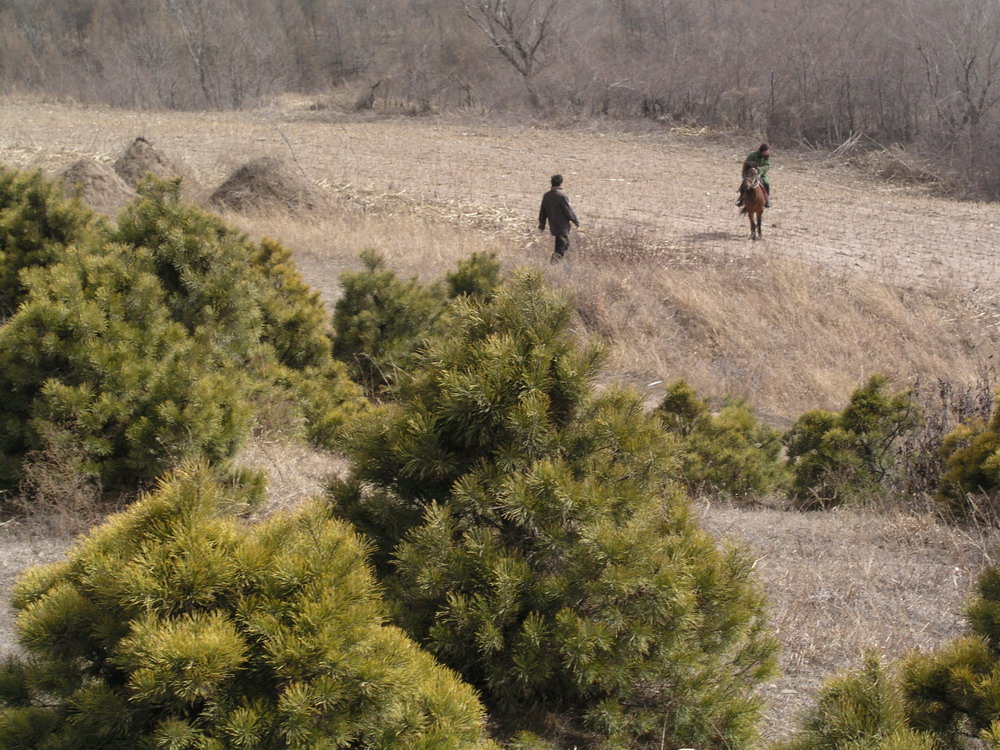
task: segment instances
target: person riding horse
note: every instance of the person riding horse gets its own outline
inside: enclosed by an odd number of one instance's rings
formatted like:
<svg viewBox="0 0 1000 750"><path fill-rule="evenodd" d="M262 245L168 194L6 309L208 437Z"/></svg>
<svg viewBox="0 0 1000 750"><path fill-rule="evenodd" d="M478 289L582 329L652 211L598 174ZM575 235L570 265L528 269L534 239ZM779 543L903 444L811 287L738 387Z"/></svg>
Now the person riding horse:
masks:
<svg viewBox="0 0 1000 750"><path fill-rule="evenodd" d="M770 203L771 187L768 176L770 151L768 144L761 144L757 150L749 154L743 163L742 174L744 181L751 169L757 169L759 178L764 188L766 201L764 207L770 207ZM741 182L739 199L735 205L742 206L744 201L743 187Z"/></svg>

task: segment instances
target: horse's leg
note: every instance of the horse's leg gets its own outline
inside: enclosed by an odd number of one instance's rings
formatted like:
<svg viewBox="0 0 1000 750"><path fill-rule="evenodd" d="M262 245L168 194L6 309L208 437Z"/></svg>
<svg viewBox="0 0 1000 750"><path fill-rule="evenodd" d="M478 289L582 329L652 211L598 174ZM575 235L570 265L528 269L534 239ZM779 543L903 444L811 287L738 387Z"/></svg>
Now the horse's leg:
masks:
<svg viewBox="0 0 1000 750"><path fill-rule="evenodd" d="M762 220L764 212L762 208L758 215L757 220L757 235L759 239L762 239Z"/></svg>

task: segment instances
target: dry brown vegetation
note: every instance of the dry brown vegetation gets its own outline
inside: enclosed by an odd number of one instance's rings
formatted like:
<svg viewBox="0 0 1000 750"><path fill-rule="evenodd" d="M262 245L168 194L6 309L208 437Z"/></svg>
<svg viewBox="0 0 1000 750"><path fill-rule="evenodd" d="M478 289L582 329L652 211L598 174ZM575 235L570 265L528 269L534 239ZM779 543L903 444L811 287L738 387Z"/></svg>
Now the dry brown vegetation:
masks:
<svg viewBox="0 0 1000 750"><path fill-rule="evenodd" d="M260 192L256 206L230 205L223 218L250 235L274 237L293 250L300 270L330 305L337 299L339 273L357 267L361 249L376 248L400 275L436 279L473 250L495 251L505 266L535 265L576 301L580 334L602 336L611 351L605 379L641 388L655 404L669 381L680 376L710 397L746 396L768 423L783 427L808 407L842 408L850 392L875 371L887 372L898 387L947 381L962 389L995 369L1000 333L1000 225L991 206L937 199L928 188L874 180L832 159L776 152L776 206L765 214L764 242L748 242L748 227L732 205L740 161L754 143L721 141L710 134L651 127L622 131L600 124L559 128L440 117L378 119L311 110L308 102L290 102L283 110L220 114L142 113L10 99L0 107L0 163L57 174L81 159L111 166L139 136L210 192L247 164L273 159L289 168L279 186L323 195L322 207L299 204L293 214ZM787 734L794 710L806 704L821 680L837 667L851 665L865 646L893 656L913 647L931 648L962 631L961 607L980 568L990 562L995 538L988 532L943 526L919 508L801 514L773 508L745 509L703 501L703 520L716 534L745 541L759 558L757 569L771 597L774 622L784 646L783 677L767 689L771 707L764 732L772 739ZM267 434L248 447L244 461L269 470L273 506L289 505L319 490L323 475L340 469L338 462ZM565 263L550 267L551 237L536 232L537 201L556 170L566 175L568 193L583 223ZM22 566L59 556L67 541L10 523L0 531L3 595ZM0 629L1 647L10 649L10 622Z"/></svg>
<svg viewBox="0 0 1000 750"><path fill-rule="evenodd" d="M896 173L945 179L953 190L967 195L1000 196L998 135L1000 104L995 94L1000 67L997 63L1000 11L992 0L830 0L822 4L788 0L575 0L371 0L361 5L351 0L185 0L140 4L125 0L8 0L0 6L0 91L29 93L137 109L229 110L256 107L288 92L309 93L315 112L335 107L337 98L359 111L426 113L445 111L542 113L554 117L609 116L757 132L782 145L793 143L854 153L903 154L883 166Z"/></svg>

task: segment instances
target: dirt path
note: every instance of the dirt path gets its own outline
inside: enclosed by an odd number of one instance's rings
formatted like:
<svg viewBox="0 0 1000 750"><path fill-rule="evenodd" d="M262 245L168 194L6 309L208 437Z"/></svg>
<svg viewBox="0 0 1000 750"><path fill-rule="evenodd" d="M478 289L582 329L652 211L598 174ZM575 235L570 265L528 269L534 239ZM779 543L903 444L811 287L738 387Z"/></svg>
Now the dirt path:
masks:
<svg viewBox="0 0 1000 750"><path fill-rule="evenodd" d="M371 121L323 121L303 113L140 113L69 106L19 103L0 106L0 163L54 172L83 155L112 162L136 136L143 135L171 157L184 159L207 189L219 185L232 170L253 156L279 154L293 159L310 179L335 189L388 195L439 205L458 214L484 206L523 224L526 245L531 241L538 200L551 173L562 172L585 233L640 229L669 248L697 248L736 254L768 252L874 276L897 285L947 285L994 295L1000 287L1000 206L957 202L913 194L868 181L833 163L775 152L772 176L776 194L773 208L765 214L763 243L748 242L746 221L733 205L740 162L752 143L718 144L678 133L624 134L581 129L559 130L513 125L470 124L433 118L405 118Z"/></svg>

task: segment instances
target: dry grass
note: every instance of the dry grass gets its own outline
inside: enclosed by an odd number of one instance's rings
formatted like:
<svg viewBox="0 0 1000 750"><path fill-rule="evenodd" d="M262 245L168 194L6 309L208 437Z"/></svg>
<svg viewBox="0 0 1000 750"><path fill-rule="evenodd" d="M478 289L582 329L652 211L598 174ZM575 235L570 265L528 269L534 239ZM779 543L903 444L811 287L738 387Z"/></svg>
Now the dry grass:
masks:
<svg viewBox="0 0 1000 750"><path fill-rule="evenodd" d="M858 666L861 654L870 649L891 660L915 649L932 650L964 631L963 607L983 566L997 563L993 553L998 540L996 531L943 526L927 513L913 512L879 514L845 509L821 513L799 513L771 510L746 510L705 503L701 513L706 527L719 535L744 542L757 557L756 571L770 599L772 623L782 644L781 677L763 689L770 707L761 732L770 740L785 738L825 678L837 670Z"/></svg>
<svg viewBox="0 0 1000 750"><path fill-rule="evenodd" d="M655 273L626 264L578 267L559 281L575 295L587 329L611 342L613 375L639 385L662 380L663 384L650 389L650 398L660 398L665 383L682 376L703 393L719 400L729 395L747 398L769 422L783 427L807 408L842 408L849 393L874 372L888 373L898 387L941 380L967 384L990 365L990 357L997 348L998 329L982 325L981 310L955 291L918 289L905 291L867 278L824 272L787 260L762 257L720 259L702 256L683 264L654 266Z"/></svg>
<svg viewBox="0 0 1000 750"><path fill-rule="evenodd" d="M237 463L252 469L265 471L268 477L267 501L253 513L253 519L265 518L277 511L290 509L305 501L322 495L326 478L345 472L346 464L344 460L330 454L310 449L299 442L278 437L270 439L255 439L249 442L235 459Z"/></svg>
<svg viewBox="0 0 1000 750"><path fill-rule="evenodd" d="M359 266L359 251L375 248L401 276L435 280L472 251L493 250L505 267L536 266L576 301L580 334L602 336L611 348L607 379L643 388L653 404L673 377L683 377L708 396L744 395L770 423L783 426L808 407L839 408L872 371L885 371L898 386L947 380L961 390L995 365L1000 335L1000 227L994 207L948 202L907 184L874 182L830 161L776 153L776 206L765 215L764 242L747 242L747 228L733 206L739 163L751 144L721 144L698 134L657 130L616 132L602 124L563 129L438 118L378 120L308 109L308 101L288 110L247 113L138 113L11 100L0 111L0 162L56 173L83 156L109 165L139 134L147 137L210 190L247 161L260 157L285 157L328 199L328 207L291 216L279 212L227 213L223 219L255 237L271 236L292 249L302 274L330 306L338 299L340 273ZM783 676L765 691L772 705L764 728L769 740L788 735L794 715L831 671L852 664L865 646L895 656L910 648L933 648L962 631L961 607L996 541L991 535L942 526L925 514L837 512L805 514L704 504L703 519L713 532L745 541L760 559L756 568L771 597L773 620L784 647ZM264 513L318 493L324 476L344 468L335 460L275 438L249 445L241 460L271 474L271 496ZM553 171L565 174L570 197L583 222L566 262L550 267L551 239L534 228L538 199ZM8 586L18 566L44 559L62 547L21 544L25 533L0 530L3 584Z"/></svg>
<svg viewBox="0 0 1000 750"><path fill-rule="evenodd" d="M221 214L227 223L256 238L264 236L274 238L293 250L297 266L309 284L314 286L330 308L340 295L339 278L344 271L361 269L359 255L362 250L374 249L384 256L388 264L403 278L416 277L425 282L435 281L473 251L494 251L509 264L514 260L503 241L490 238L482 238L469 231L444 222L432 221L402 211L387 213L365 210L342 200L334 200L328 212L321 216L313 215L294 217L263 214L240 214L228 212Z"/></svg>
<svg viewBox="0 0 1000 750"><path fill-rule="evenodd" d="M358 266L357 253L362 248L376 248L401 276L435 280L474 250L493 250L505 266L537 266L575 301L580 332L606 340L611 354L606 378L645 390L651 401L659 399L668 382L682 376L701 392L716 399L737 395L751 401L764 419L783 427L809 407L842 408L849 394L875 372L886 372L898 387L943 380L959 384L970 383L987 368L1000 340L1000 315L990 303L950 287L900 289L871 278L817 268L781 258L713 254L703 249L665 255L643 237L599 234L600 228L576 239L568 261L555 267L548 264L551 237L534 233L514 239L511 232L494 232L419 213L392 198L388 207L361 207L339 200L327 215L310 217L226 215L226 220L249 234L277 237L294 251L301 272L331 306L339 294L339 275ZM616 253L595 261L610 246Z"/></svg>

